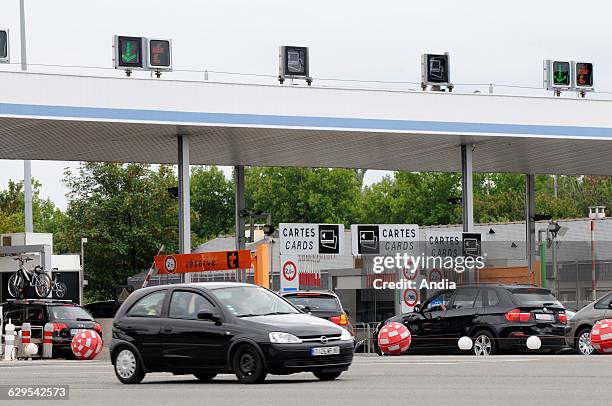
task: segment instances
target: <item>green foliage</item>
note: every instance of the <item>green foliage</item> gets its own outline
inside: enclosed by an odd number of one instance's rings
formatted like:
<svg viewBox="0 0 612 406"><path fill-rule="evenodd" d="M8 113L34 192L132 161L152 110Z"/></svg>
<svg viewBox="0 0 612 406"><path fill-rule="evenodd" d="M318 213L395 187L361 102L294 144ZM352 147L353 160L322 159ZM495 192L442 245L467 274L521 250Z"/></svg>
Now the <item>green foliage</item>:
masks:
<svg viewBox="0 0 612 406"><path fill-rule="evenodd" d="M166 188L176 185L176 177L171 167L161 165L156 171L146 164L83 163L77 173L66 172L64 181L70 190L68 195L69 203L67 211L68 220L63 231L63 241L68 251L79 252L80 237L87 237L88 241L85 251L85 271L89 279L88 291L96 292L98 298L112 298L114 286L125 281L127 277L148 269L156 252L161 244L166 244L166 252L173 252L176 248L178 237L178 204L167 193Z"/></svg>
<svg viewBox="0 0 612 406"><path fill-rule="evenodd" d="M209 167L196 167L192 169L190 182L191 194L192 220L191 218L192 230L200 241L204 241L222 234L228 234L232 233L235 225L234 214L234 189L233 182L227 179L221 170L214 166Z"/></svg>
<svg viewBox="0 0 612 406"><path fill-rule="evenodd" d="M351 224L357 216L361 184L355 171L347 169L335 169L319 168L315 169L299 168L264 168L252 167L245 170L246 190L246 204L248 208L260 209L271 214L274 223L287 222L323 222Z"/></svg>

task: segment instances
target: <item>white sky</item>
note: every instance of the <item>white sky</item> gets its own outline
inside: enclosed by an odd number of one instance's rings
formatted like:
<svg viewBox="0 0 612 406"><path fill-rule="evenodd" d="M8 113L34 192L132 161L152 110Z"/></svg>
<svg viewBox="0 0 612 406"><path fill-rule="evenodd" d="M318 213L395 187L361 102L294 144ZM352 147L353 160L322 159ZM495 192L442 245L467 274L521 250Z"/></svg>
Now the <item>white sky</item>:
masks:
<svg viewBox="0 0 612 406"><path fill-rule="evenodd" d="M596 89L612 91L612 78L599 73L612 69L609 49L612 39L609 18L612 12L612 3L606 1L584 2L561 0L518 0L507 2L484 0L391 1L387 0L372 1L312 0L305 2L258 0L183 0L174 2L155 0L108 0L95 2L79 0L26 0L28 63L112 68L111 39L114 34L168 37L173 39L174 68L253 73L276 75L279 44L310 46L311 72L318 84L339 84L317 78L349 78L353 79L418 82L420 78L420 54L424 52L451 52L452 82L509 84L538 87L542 85L542 59L562 58L594 62ZM75 163L38 161L32 164L33 176L43 183L43 196L48 196L61 208L65 208L65 188L61 182L64 167ZM19 0L0 0L0 26L11 29L11 61L19 63ZM4 188L9 180L23 177L23 161L0 160L0 188ZM29 71L35 71L116 75L121 73L106 69L58 68L31 66ZM273 81L273 78L256 78L210 73L209 80L258 81ZM165 77L202 80L202 74L173 72ZM367 175L367 183L379 180L385 171L373 171ZM496 87L495 92L526 93L531 91ZM463 91L485 90L486 86L458 86ZM0 65L0 70L18 70L20 65ZM383 85L398 88L415 88L407 85ZM345 85L365 86L357 83Z"/></svg>

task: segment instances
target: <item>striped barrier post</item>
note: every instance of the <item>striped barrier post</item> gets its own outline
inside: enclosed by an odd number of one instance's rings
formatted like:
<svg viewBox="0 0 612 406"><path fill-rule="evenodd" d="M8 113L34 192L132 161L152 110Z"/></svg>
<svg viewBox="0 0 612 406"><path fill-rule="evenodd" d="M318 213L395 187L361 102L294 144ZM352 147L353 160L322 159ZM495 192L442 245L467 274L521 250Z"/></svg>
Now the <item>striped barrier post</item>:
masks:
<svg viewBox="0 0 612 406"><path fill-rule="evenodd" d="M12 322L10 318L5 327L5 341L4 360L7 361L13 360L13 352L15 340L15 327Z"/></svg>
<svg viewBox="0 0 612 406"><path fill-rule="evenodd" d="M43 350L42 357L45 358L52 358L52 343L53 329L53 325L50 323L46 323L44 327L43 336Z"/></svg>
<svg viewBox="0 0 612 406"><path fill-rule="evenodd" d="M26 345L30 343L31 341L31 324L26 322L24 323L23 323L21 327L22 345Z"/></svg>

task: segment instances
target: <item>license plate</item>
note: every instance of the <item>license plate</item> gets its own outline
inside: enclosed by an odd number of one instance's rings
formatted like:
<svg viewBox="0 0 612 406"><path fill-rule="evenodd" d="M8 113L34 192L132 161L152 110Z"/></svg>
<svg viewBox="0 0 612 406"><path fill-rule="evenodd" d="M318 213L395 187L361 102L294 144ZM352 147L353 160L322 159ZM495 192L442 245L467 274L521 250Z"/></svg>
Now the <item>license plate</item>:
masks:
<svg viewBox="0 0 612 406"><path fill-rule="evenodd" d="M554 315L550 314L535 314L535 315L536 320L547 321L553 321L554 319Z"/></svg>
<svg viewBox="0 0 612 406"><path fill-rule="evenodd" d="M82 331L84 330L82 329L70 329L70 332L71 336L77 335L78 334Z"/></svg>
<svg viewBox="0 0 612 406"><path fill-rule="evenodd" d="M340 353L340 349L339 346L335 346L331 347L321 347L313 348L310 350L311 356L331 355L338 354Z"/></svg>

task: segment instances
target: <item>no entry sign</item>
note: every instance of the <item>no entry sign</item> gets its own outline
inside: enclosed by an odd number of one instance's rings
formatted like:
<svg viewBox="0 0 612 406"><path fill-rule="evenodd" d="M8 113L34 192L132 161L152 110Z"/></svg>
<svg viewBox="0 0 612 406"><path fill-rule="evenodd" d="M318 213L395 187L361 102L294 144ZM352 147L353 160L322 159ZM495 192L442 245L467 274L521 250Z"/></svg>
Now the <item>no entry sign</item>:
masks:
<svg viewBox="0 0 612 406"><path fill-rule="evenodd" d="M280 283L281 291L294 291L299 290L299 275L298 260L297 255L281 255L281 262Z"/></svg>
<svg viewBox="0 0 612 406"><path fill-rule="evenodd" d="M404 290L402 296L402 304L401 302L402 313L407 313L413 311L416 304L419 303L419 293L417 289L410 288Z"/></svg>

